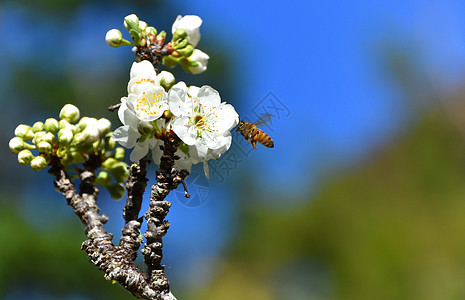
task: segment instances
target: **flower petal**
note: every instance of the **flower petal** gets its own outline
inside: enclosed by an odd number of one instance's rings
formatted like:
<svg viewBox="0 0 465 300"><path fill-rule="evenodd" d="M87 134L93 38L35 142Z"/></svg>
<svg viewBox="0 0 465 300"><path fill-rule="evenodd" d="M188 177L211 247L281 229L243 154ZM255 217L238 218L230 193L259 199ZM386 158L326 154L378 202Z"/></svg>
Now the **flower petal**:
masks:
<svg viewBox="0 0 465 300"><path fill-rule="evenodd" d="M149 146L148 140L143 141L145 142L141 142L137 143L130 155L130 160L134 162L139 160L148 154Z"/></svg>
<svg viewBox="0 0 465 300"><path fill-rule="evenodd" d="M140 136L139 132L134 128L127 125L119 127L114 131L112 136L114 140L123 146L123 147L130 148L134 147L137 141L137 140Z"/></svg>
<svg viewBox="0 0 465 300"><path fill-rule="evenodd" d="M197 135L196 130L194 125L190 124L189 119L189 118L185 116L181 116L174 119L171 123L172 129L181 140L188 145L193 145L195 144L197 139Z"/></svg>
<svg viewBox="0 0 465 300"><path fill-rule="evenodd" d="M123 125L137 126L139 120L133 109L129 108L127 104L127 97L123 97L121 100L121 105L118 111L118 116Z"/></svg>
<svg viewBox="0 0 465 300"><path fill-rule="evenodd" d="M219 106L221 102L221 98L219 94L216 90L209 86L202 86L199 90L197 96L198 100L199 98L199 103L202 105L204 109L210 109Z"/></svg>
<svg viewBox="0 0 465 300"><path fill-rule="evenodd" d="M192 99L187 96L187 91L181 88L174 87L169 90L168 96L168 102L170 111L172 112L174 116L190 116L193 110L193 106Z"/></svg>

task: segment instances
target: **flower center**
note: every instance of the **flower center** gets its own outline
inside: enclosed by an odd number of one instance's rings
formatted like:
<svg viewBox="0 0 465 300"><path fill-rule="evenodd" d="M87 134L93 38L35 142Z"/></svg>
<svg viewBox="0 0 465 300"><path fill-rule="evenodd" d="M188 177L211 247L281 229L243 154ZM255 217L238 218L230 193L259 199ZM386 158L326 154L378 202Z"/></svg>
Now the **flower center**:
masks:
<svg viewBox="0 0 465 300"><path fill-rule="evenodd" d="M206 126L206 123L203 117L201 117L203 116L199 114L194 117L194 122L195 126L202 130L205 130Z"/></svg>
<svg viewBox="0 0 465 300"><path fill-rule="evenodd" d="M135 108L139 115L153 116L158 114L161 107L160 99L163 95L163 91L162 91L158 94L155 93L149 94L149 97L147 97L146 92L143 92L142 97L138 98L137 97Z"/></svg>

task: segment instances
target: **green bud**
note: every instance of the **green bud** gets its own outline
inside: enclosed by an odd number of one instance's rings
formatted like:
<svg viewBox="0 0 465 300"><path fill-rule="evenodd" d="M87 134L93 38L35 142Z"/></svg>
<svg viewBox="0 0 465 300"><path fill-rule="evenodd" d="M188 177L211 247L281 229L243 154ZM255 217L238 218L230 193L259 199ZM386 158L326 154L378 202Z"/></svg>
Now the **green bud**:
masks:
<svg viewBox="0 0 465 300"><path fill-rule="evenodd" d="M76 151L71 153L72 158L72 162L76 164L80 164L84 161L84 157L83 157L82 153Z"/></svg>
<svg viewBox="0 0 465 300"><path fill-rule="evenodd" d="M123 161L125 157L125 149L121 147L118 147L115 149L114 158L119 161Z"/></svg>
<svg viewBox="0 0 465 300"><path fill-rule="evenodd" d="M141 20L140 19L138 23L140 30L141 28L142 33L143 32L145 31L147 27L147 23Z"/></svg>
<svg viewBox="0 0 465 300"><path fill-rule="evenodd" d="M78 120L80 116L80 114L79 109L75 106L71 104L66 104L61 110L59 114L60 119L62 119L72 123Z"/></svg>
<svg viewBox="0 0 465 300"><path fill-rule="evenodd" d="M69 145L72 141L74 136L73 132L68 128L63 128L58 132L58 136L59 142L60 144L65 146Z"/></svg>
<svg viewBox="0 0 465 300"><path fill-rule="evenodd" d="M36 144L42 142L42 141L49 142L47 143L53 144L54 138L55 140L55 135L49 132L46 132L46 133L42 135L41 134L39 138L35 139ZM38 133L35 134L39 134L39 131Z"/></svg>
<svg viewBox="0 0 465 300"><path fill-rule="evenodd" d="M21 124L17 126L14 132L16 136L21 138L25 141L31 140L34 136L34 134L31 127L27 125Z"/></svg>
<svg viewBox="0 0 465 300"><path fill-rule="evenodd" d="M163 116L164 118L169 119L173 116L172 112L169 110L165 110Z"/></svg>
<svg viewBox="0 0 465 300"><path fill-rule="evenodd" d="M37 149L42 153L51 153L49 152L53 149L52 148L51 144L45 141L42 141L37 144Z"/></svg>
<svg viewBox="0 0 465 300"><path fill-rule="evenodd" d="M102 166L111 172L112 169L116 167L120 162L114 158L107 158L102 164Z"/></svg>
<svg viewBox="0 0 465 300"><path fill-rule="evenodd" d="M111 182L111 178L109 174L105 171L101 171L97 176L95 181L96 183L97 184L105 187L109 186Z"/></svg>
<svg viewBox="0 0 465 300"><path fill-rule="evenodd" d="M90 136L90 133L86 132L79 132L75 135L74 136L74 140L77 144L81 144L85 142L86 142L87 138L88 140Z"/></svg>
<svg viewBox="0 0 465 300"><path fill-rule="evenodd" d="M72 125L66 120L62 120L64 119L60 120L59 123L58 121L59 127L60 130L67 127L67 126Z"/></svg>
<svg viewBox="0 0 465 300"><path fill-rule="evenodd" d="M48 164L47 160L43 157L42 156L38 156L32 159L30 164L32 169L35 171L40 171L44 169Z"/></svg>
<svg viewBox="0 0 465 300"><path fill-rule="evenodd" d="M182 29L176 29L174 33L173 34L172 41L176 43L177 41L181 39L185 39L187 37L187 33L186 30Z"/></svg>
<svg viewBox="0 0 465 300"><path fill-rule="evenodd" d="M145 31L146 35L152 35L156 36L157 34L157 30L153 27L150 26L146 28Z"/></svg>
<svg viewBox="0 0 465 300"><path fill-rule="evenodd" d="M178 147L178 149L180 149L183 153L187 154L189 153L189 149L188 145L183 142L181 142Z"/></svg>
<svg viewBox="0 0 465 300"><path fill-rule="evenodd" d="M40 122L36 122L32 127L32 131L35 133L41 131L45 130L44 129L44 123L39 121Z"/></svg>
<svg viewBox="0 0 465 300"><path fill-rule="evenodd" d="M110 130L111 128L111 123L108 119L102 118L97 121L97 127L101 137L105 136Z"/></svg>
<svg viewBox="0 0 465 300"><path fill-rule="evenodd" d="M139 18L134 14L130 14L124 18L124 26L127 30L132 29L139 28Z"/></svg>
<svg viewBox="0 0 465 300"><path fill-rule="evenodd" d="M131 45L132 43L124 39L123 40L122 34L119 30L115 29L110 29L106 34L105 39L108 45L112 47L118 47L127 45Z"/></svg>
<svg viewBox="0 0 465 300"><path fill-rule="evenodd" d="M166 39L166 35L167 35L165 31L161 31L157 36L157 40L164 40Z"/></svg>
<svg viewBox="0 0 465 300"><path fill-rule="evenodd" d="M26 148L25 145L24 141L21 138L17 137L13 137L9 142L9 146L10 150L14 153L18 153Z"/></svg>
<svg viewBox="0 0 465 300"><path fill-rule="evenodd" d="M162 60L163 65L168 66L166 67L172 68L176 66L178 63L179 61L180 60L172 55L166 55L168 56L164 56Z"/></svg>
<svg viewBox="0 0 465 300"><path fill-rule="evenodd" d="M122 184L113 184L106 187L110 194L112 198L116 200L119 199L124 196L125 192L125 190Z"/></svg>
<svg viewBox="0 0 465 300"><path fill-rule="evenodd" d="M122 182L126 181L129 175L128 169L127 168L127 164L123 162L119 162L119 164L115 167L114 167L110 173L111 173L114 179L118 182Z"/></svg>
<svg viewBox="0 0 465 300"><path fill-rule="evenodd" d="M153 130L153 126L150 122L146 121L140 121L138 125L138 130L141 135L147 134L151 132Z"/></svg>
<svg viewBox="0 0 465 300"><path fill-rule="evenodd" d="M104 147L106 151L110 151L116 148L117 143L112 137L112 131L105 136L104 143Z"/></svg>
<svg viewBox="0 0 465 300"><path fill-rule="evenodd" d="M30 150L23 150L18 153L18 161L22 166L26 166L30 164L30 163L34 157Z"/></svg>
<svg viewBox="0 0 465 300"><path fill-rule="evenodd" d="M57 120L53 118L49 118L45 121L44 128L45 130L53 134L57 132L59 128L59 125Z"/></svg>
<svg viewBox="0 0 465 300"><path fill-rule="evenodd" d="M180 49L177 49L176 52L178 52L181 56L185 57L189 57L193 54L194 50L195 50L193 46L189 44L190 45L186 45L184 48Z"/></svg>
<svg viewBox="0 0 465 300"><path fill-rule="evenodd" d="M61 163L65 166L69 166L73 161L73 156L69 153L65 153L67 154L62 155L61 159Z"/></svg>
<svg viewBox="0 0 465 300"><path fill-rule="evenodd" d="M175 79L172 73L166 71L159 72L161 73L157 75L157 79L158 77L160 81L160 85L167 91L174 85L175 81Z"/></svg>

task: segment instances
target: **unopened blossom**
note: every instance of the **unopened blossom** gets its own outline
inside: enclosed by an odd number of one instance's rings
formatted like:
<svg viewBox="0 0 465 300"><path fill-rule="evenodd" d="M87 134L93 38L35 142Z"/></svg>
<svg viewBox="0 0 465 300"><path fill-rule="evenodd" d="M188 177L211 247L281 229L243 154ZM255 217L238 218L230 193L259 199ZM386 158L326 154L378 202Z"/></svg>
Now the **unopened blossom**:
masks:
<svg viewBox="0 0 465 300"><path fill-rule="evenodd" d="M201 50L195 49L191 55L188 59L189 62L188 71L193 74L198 74L204 72L207 68L209 56Z"/></svg>
<svg viewBox="0 0 465 300"><path fill-rule="evenodd" d="M177 29L182 29L186 31L187 35L187 39L190 44L195 47L199 42L201 37L199 29L202 23L202 19L195 15L189 15L183 16L179 15L175 21L172 26L172 31L173 35Z"/></svg>

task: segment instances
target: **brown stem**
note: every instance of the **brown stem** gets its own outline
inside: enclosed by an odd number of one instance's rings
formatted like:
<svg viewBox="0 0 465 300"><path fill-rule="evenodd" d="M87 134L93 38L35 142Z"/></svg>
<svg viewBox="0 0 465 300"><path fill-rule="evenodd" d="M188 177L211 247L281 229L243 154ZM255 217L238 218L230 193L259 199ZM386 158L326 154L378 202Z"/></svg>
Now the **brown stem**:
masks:
<svg viewBox="0 0 465 300"><path fill-rule="evenodd" d="M175 160L175 153L179 144L179 139L173 134L169 134L164 139L164 146L162 146L163 154L160 161L159 168L156 172L157 178L157 183L152 186L152 193L150 199L150 207L145 215L147 222L147 230L145 233L146 243L141 252L143 253L145 262L148 268L148 278L150 286L162 295L168 294L170 289L169 282L164 271L164 267L161 262L163 256L162 249L163 245L162 238L166 233L170 225L168 221L164 220L168 212L171 205L169 201L164 200L171 190L173 190L187 177L188 173L186 170L179 171L173 167Z"/></svg>
<svg viewBox="0 0 465 300"><path fill-rule="evenodd" d="M119 247L126 249L126 250L131 257L132 261L135 261L138 251L143 239L140 233L140 229L143 219L141 216L139 219L139 215L143 199L143 195L147 185L148 180L146 176L147 172L146 169L147 159L144 158L139 161L132 164L129 168L129 178L126 184L126 188L128 193L128 197L123 212L123 216L125 220L125 224L122 230L122 238L121 236Z"/></svg>
<svg viewBox="0 0 465 300"><path fill-rule="evenodd" d="M97 157L89 156L84 165L85 168L80 175L81 182L79 194L60 161L58 157L52 157L50 162L51 168L49 172L57 178L54 182L56 188L66 199L68 204L73 208L75 213L85 226L85 232L88 238L82 245L82 248L90 258L91 262L96 265L99 269L105 272L105 278L119 283L136 297L141 299L156 300L171 300L175 299L170 292L163 295L159 294L159 289L153 289L148 283L146 275L137 268L133 261L132 256L125 247L115 246L112 242L112 234L106 232L104 225L108 219L105 215L99 215L99 208L96 203L98 191L94 186L95 172L95 164L99 162Z"/></svg>

